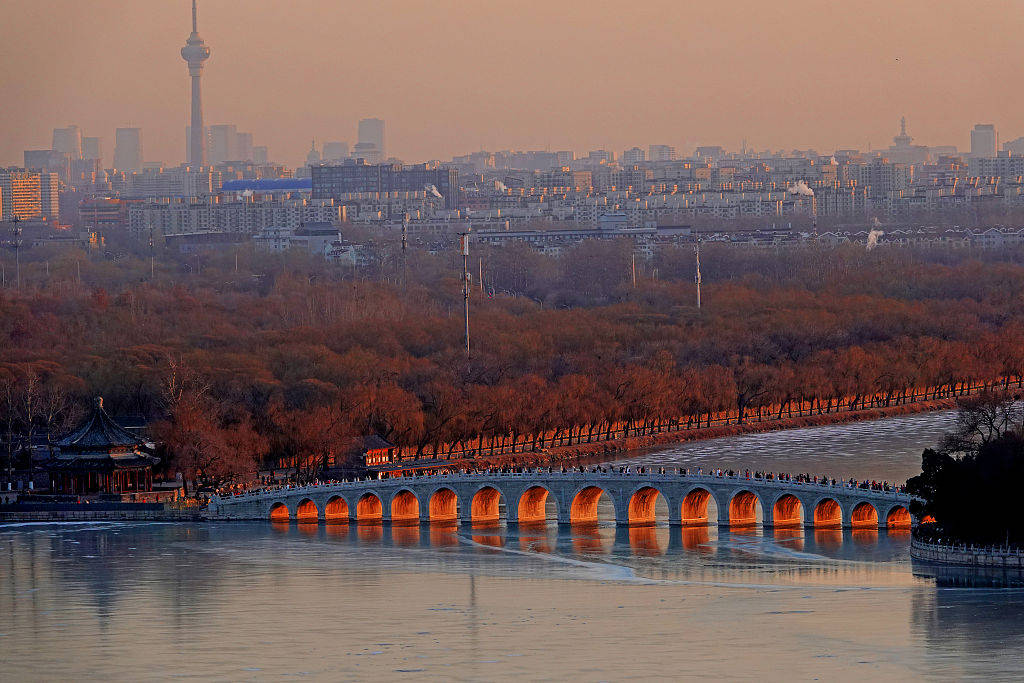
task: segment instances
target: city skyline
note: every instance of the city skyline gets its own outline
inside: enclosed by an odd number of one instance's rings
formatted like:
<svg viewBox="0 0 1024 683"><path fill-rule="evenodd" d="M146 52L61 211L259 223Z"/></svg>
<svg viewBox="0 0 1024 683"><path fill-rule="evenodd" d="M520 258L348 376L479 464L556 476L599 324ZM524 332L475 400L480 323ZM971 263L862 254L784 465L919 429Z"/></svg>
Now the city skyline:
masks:
<svg viewBox="0 0 1024 683"><path fill-rule="evenodd" d="M739 24L727 10L650 2L629 11L635 21L622 23L622 3L545 5L527 2L495 28L493 10L440 3L428 10L397 2L339 8L312 0L281 6L260 0L246 4L246 24L240 29L236 9L219 0L201 4L204 37L218 49L204 73L206 123L235 123L269 145L274 159L293 165L306 156L309 138L354 141L358 120L375 116L388 121L388 153L410 161L449 157L481 149L628 149L634 145L671 144L684 152L698 144L775 149L887 147L899 116L909 117L918 143L968 148L971 126L990 121L1008 140L1021 134L1015 115L1024 97L1005 85L1020 79L1024 67L1004 58L1022 22L1004 1L947 10L941 18L931 17L917 0L896 7L869 1L814 16L793 2L790 13L758 3L743 3L745 20ZM53 129L74 122L91 135L111 140L113 129L130 125L147 129L147 160L180 163L189 112L189 82L176 53L189 18L189 2L138 5L117 0L98 0L85 7L63 0L48 0L37 5L8 8L14 50L0 88L26 104L1 113L0 164L18 163L25 147L45 147ZM53 48L42 55L28 48L46 32ZM964 60L947 46L955 40L978 59ZM113 73L94 67L100 60L122 66ZM376 50L381 40L410 49Z"/></svg>

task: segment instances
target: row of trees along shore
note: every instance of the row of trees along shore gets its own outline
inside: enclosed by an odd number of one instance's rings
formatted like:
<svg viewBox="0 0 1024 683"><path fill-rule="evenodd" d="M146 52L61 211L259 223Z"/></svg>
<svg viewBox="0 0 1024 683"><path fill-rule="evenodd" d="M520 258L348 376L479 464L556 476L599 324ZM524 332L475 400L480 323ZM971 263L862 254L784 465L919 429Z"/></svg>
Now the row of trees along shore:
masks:
<svg viewBox="0 0 1024 683"><path fill-rule="evenodd" d="M33 433L59 434L73 424L89 396L102 395L111 414L148 423L168 470L209 485L246 477L260 465L296 465L301 477L315 477L325 463L343 464L356 437L377 433L414 458L450 453L452 443L463 455L484 455L509 443L533 449L628 434L895 405L928 396L951 396L985 383L1019 384L1024 371L1024 259L1014 252L796 247L767 250L710 245L702 253L705 307L696 309L691 250L666 248L650 261L638 261L636 285L632 277L632 248L626 242L590 240L554 259L519 246L477 251L483 283L475 282L471 302L472 354L463 349L458 255L411 250L406 257L382 239L378 259L358 268L333 265L306 254L263 255L247 250L186 256L161 251L151 263L144 250L85 255L34 250L21 253L21 287L0 289L0 417L9 465ZM11 254L3 253L0 265L12 273Z"/></svg>

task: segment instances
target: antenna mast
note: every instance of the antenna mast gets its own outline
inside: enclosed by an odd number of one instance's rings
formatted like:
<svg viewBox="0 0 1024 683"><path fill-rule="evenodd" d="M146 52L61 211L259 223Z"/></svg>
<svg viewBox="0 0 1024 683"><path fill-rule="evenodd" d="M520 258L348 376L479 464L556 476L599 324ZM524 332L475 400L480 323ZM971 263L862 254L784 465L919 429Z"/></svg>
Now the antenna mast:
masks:
<svg viewBox="0 0 1024 683"><path fill-rule="evenodd" d="M465 349L468 357L470 351L470 333L469 310L470 281L471 277L468 268L469 242L469 232L459 233L460 239L460 245L463 257L463 279L465 339Z"/></svg>
<svg viewBox="0 0 1024 683"><path fill-rule="evenodd" d="M700 249L699 236L696 241L695 251L696 257L696 270L695 274L696 294L696 301L698 310L701 310L701 291L702 277L700 267Z"/></svg>

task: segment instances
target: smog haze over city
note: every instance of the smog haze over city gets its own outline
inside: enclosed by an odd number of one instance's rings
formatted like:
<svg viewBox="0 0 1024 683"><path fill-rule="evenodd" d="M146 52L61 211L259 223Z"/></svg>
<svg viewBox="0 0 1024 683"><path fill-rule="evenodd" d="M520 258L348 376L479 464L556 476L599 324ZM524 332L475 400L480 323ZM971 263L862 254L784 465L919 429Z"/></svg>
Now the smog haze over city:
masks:
<svg viewBox="0 0 1024 683"><path fill-rule="evenodd" d="M585 0L503 3L438 0L0 0L0 681L273 680L975 680L1019 679L1024 668L1024 521L1019 505L1024 458L1024 3Z"/></svg>
<svg viewBox="0 0 1024 683"><path fill-rule="evenodd" d="M919 143L965 147L970 127L979 120L1024 136L1018 124L1024 93L1018 86L1024 67L1011 56L1024 29L1024 20L1014 0L936 4L922 0L858 0L840 3L738 1L727 3L598 0L526 1L507 8L458 0L353 2L326 0L209 0L202 5L202 36L214 49L204 75L204 103L209 123L236 123L267 144L278 160L294 164L304 159L311 139L349 139L359 118L374 116L388 120L391 152L408 162L444 159L482 149L619 149L665 142L689 153L697 144L739 149L744 139L756 150L887 147L900 116L907 116ZM0 162L20 165L23 147L48 144L50 129L73 122L110 141L115 127L133 125L148 131L146 156L172 164L183 160L188 85L174 56L181 40L181 3L155 0L42 0L4 3L5 53L0 89L6 102L24 102L0 110Z"/></svg>

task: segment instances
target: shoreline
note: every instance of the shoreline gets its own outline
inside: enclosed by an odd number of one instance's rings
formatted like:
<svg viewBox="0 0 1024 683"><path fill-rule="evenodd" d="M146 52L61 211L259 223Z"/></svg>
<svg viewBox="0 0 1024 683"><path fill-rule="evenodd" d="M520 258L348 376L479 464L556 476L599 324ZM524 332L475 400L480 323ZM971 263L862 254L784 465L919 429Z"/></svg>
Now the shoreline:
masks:
<svg viewBox="0 0 1024 683"><path fill-rule="evenodd" d="M615 460L625 453L648 450L657 447L743 435L869 421L892 417L950 410L956 407L956 398L942 398L887 407L789 418L654 434L607 441L553 447L545 453L523 454L531 457L521 457L497 456L469 462L481 464L524 466L543 465L586 465Z"/></svg>

